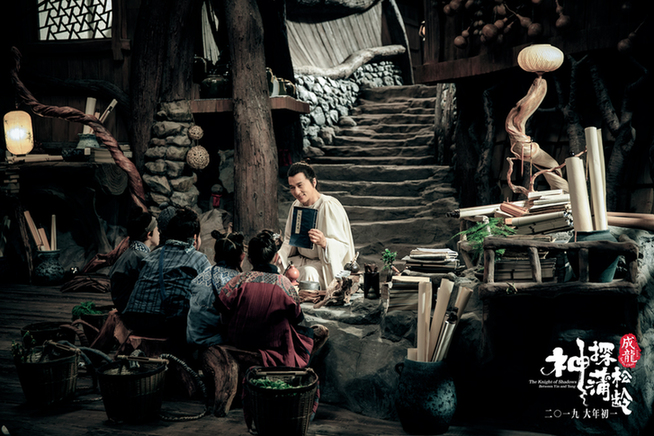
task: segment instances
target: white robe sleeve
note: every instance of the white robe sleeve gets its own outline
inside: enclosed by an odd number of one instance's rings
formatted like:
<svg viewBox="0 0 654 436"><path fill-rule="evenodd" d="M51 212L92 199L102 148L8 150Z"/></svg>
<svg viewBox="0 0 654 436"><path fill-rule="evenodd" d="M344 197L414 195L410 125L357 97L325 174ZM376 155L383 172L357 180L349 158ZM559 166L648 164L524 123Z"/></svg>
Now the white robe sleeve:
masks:
<svg viewBox="0 0 654 436"><path fill-rule="evenodd" d="M288 261L289 257L297 254L297 247L292 246L289 244L291 231L292 219L292 215L293 207L296 207L297 199L290 207L285 227L283 244L279 251L279 259L282 269L281 274L286 269L288 265Z"/></svg>
<svg viewBox="0 0 654 436"><path fill-rule="evenodd" d="M324 196L323 203L319 209L317 224L317 228L322 231L327 240L326 249L318 248L318 254L322 264L322 273L326 286L330 284L336 274L343 270L345 264L354 258L355 252L350 223L346 211L338 200L329 196Z"/></svg>

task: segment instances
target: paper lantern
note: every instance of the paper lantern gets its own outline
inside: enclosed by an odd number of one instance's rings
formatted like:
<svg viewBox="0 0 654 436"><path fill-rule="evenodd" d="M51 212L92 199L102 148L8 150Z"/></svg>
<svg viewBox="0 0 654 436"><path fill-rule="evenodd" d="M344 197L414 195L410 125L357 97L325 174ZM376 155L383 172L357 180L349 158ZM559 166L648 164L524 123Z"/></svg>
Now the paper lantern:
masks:
<svg viewBox="0 0 654 436"><path fill-rule="evenodd" d="M564 58L563 52L559 49L549 44L535 44L521 50L519 54L517 60L520 67L527 72L533 72L541 75L544 73L554 71L562 65Z"/></svg>
<svg viewBox="0 0 654 436"><path fill-rule="evenodd" d="M21 111L10 111L4 117L4 127L7 150L15 155L25 155L31 151L34 145L33 134L31 119L28 113Z"/></svg>

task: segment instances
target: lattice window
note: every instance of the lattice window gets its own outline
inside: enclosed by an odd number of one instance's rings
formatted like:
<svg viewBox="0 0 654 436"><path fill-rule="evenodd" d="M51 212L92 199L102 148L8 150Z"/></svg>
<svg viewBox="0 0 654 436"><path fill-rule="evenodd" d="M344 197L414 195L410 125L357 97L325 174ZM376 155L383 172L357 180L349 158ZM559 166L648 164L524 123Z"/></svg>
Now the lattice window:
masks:
<svg viewBox="0 0 654 436"><path fill-rule="evenodd" d="M87 39L102 39L111 38L112 22L113 18L112 7L112 0L41 0L38 5L39 33L39 41L59 41Z"/></svg>

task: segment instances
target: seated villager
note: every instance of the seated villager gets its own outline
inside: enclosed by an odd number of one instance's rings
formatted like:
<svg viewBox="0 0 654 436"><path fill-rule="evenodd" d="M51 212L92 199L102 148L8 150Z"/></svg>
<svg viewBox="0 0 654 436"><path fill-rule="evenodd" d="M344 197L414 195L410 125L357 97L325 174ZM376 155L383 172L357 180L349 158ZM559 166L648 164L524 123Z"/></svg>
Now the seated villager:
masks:
<svg viewBox="0 0 654 436"><path fill-rule="evenodd" d="M150 213L139 210L130 217L126 226L129 243L129 248L123 253L112 267L109 273L112 299L115 307L119 313L123 313L140 272L140 264L143 258L155 247L159 244L159 233L157 221Z"/></svg>
<svg viewBox="0 0 654 436"><path fill-rule="evenodd" d="M288 278L280 274L276 266L277 252L281 242L272 232L265 230L256 235L248 244L248 257L252 267L252 271L241 274L231 280L224 286L215 302L216 309L221 313L227 326L226 343L242 350L257 351L260 355L263 366L307 367L313 346L313 329L298 325L304 319L297 292Z"/></svg>
<svg viewBox="0 0 654 436"><path fill-rule="evenodd" d="M189 304L189 289L191 281L211 265L205 254L198 251L201 243L199 218L195 212L188 208L181 208L176 210L166 228L167 239L165 243L147 255L144 259L140 274L122 317L124 322L134 335L156 338L169 338L174 346L186 350L186 327Z"/></svg>
<svg viewBox="0 0 654 436"><path fill-rule="evenodd" d="M215 240L215 265L201 273L190 284L190 307L188 316L186 336L189 343L204 346L218 345L224 342L225 327L221 321L220 314L214 307L214 303L222 287L242 271L242 266L245 255L244 236L239 233L222 234L214 230L211 235Z"/></svg>
<svg viewBox="0 0 654 436"><path fill-rule="evenodd" d="M285 269L291 261L300 272L299 281L318 281L322 290L326 289L337 274L343 270L345 265L353 259L355 254L354 245L349 219L341 203L333 197L322 194L317 190L317 181L314 169L308 164L304 162L292 164L287 173L290 190L296 200L290 208L284 234L284 242L279 254L281 266ZM310 249L296 247L289 244L292 225L293 209L297 207L306 207L317 209L317 216L316 227L309 231L309 238L314 247Z"/></svg>

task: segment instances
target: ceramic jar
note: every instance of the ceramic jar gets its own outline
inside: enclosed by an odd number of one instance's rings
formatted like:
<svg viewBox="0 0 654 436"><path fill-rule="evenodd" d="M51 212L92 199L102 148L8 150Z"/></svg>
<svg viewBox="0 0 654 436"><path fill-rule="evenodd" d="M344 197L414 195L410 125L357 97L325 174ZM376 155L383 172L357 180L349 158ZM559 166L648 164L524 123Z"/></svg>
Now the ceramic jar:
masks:
<svg viewBox="0 0 654 436"><path fill-rule="evenodd" d="M60 250L53 250L51 251L41 251L36 254L40 262L36 267L34 271L34 278L36 283L42 285L52 285L61 283L63 280L65 272L59 261Z"/></svg>
<svg viewBox="0 0 654 436"><path fill-rule="evenodd" d="M609 256L605 254L596 253L591 251L588 258L589 270L589 281L592 283L605 283L613 281L619 258L616 256ZM609 230L597 230L599 231L577 232L577 242L598 241L606 241L617 242L617 239L613 236ZM576 253L568 252L568 257L575 275L579 276L578 267L578 259Z"/></svg>
<svg viewBox="0 0 654 436"><path fill-rule="evenodd" d="M232 98L232 86L230 78L226 75L218 74L211 74L200 83L200 93L202 98Z"/></svg>
<svg viewBox="0 0 654 436"><path fill-rule="evenodd" d="M452 421L457 405L457 399L453 379L445 361L433 362L419 362L405 358L404 362L396 365L396 371L400 374L395 404L399 419L405 432L412 434L443 434L447 431Z"/></svg>

